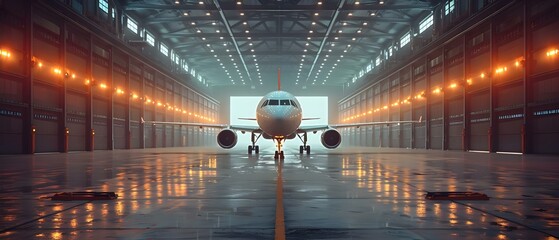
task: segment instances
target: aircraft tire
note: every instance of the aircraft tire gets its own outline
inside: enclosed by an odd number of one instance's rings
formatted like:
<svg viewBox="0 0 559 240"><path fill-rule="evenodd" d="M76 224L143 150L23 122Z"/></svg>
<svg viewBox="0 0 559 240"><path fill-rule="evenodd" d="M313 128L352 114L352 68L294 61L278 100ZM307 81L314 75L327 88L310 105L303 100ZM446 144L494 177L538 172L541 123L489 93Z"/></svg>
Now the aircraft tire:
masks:
<svg viewBox="0 0 559 240"><path fill-rule="evenodd" d="M257 144L254 148L255 153L258 154L259 154L259 147Z"/></svg>
<svg viewBox="0 0 559 240"><path fill-rule="evenodd" d="M304 150L304 146L300 145L299 149L299 153L302 154L303 154Z"/></svg>
<svg viewBox="0 0 559 240"><path fill-rule="evenodd" d="M253 150L252 146L249 145L248 148L248 154L252 154L252 150Z"/></svg>
<svg viewBox="0 0 559 240"><path fill-rule="evenodd" d="M310 154L311 150L310 145L306 147L306 153L309 154Z"/></svg>

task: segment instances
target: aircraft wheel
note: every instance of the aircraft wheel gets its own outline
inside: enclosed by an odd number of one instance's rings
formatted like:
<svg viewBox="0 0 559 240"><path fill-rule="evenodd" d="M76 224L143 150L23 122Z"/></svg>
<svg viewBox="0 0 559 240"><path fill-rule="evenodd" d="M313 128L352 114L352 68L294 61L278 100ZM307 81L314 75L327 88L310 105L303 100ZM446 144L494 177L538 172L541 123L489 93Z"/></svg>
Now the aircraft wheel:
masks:
<svg viewBox="0 0 559 240"><path fill-rule="evenodd" d="M280 159L284 159L285 157L284 158L284 153L282 150L279 155Z"/></svg>
<svg viewBox="0 0 559 240"><path fill-rule="evenodd" d="M254 148L255 153L258 154L259 154L259 147L257 144Z"/></svg>
<svg viewBox="0 0 559 240"><path fill-rule="evenodd" d="M248 154L252 154L253 148L253 147L249 145L248 148Z"/></svg>
<svg viewBox="0 0 559 240"><path fill-rule="evenodd" d="M299 150L300 154L303 154L304 150L304 147L301 145L300 144Z"/></svg>
<svg viewBox="0 0 559 240"><path fill-rule="evenodd" d="M274 155L274 159L278 159L279 154L278 151L275 151Z"/></svg>
<svg viewBox="0 0 559 240"><path fill-rule="evenodd" d="M310 146L306 146L306 153L309 154L310 154L311 150Z"/></svg>

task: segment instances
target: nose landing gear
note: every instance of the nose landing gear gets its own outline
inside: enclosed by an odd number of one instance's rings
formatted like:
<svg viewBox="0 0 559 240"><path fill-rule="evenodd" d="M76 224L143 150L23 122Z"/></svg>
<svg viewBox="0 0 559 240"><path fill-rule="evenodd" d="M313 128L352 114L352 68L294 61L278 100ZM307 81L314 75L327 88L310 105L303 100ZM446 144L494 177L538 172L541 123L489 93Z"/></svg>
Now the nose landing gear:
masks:
<svg viewBox="0 0 559 240"><path fill-rule="evenodd" d="M274 155L274 159L279 159L283 160L285 158L283 149L282 151L281 149L282 145L284 139L279 138L274 140L277 144L277 146L278 150L276 150Z"/></svg>

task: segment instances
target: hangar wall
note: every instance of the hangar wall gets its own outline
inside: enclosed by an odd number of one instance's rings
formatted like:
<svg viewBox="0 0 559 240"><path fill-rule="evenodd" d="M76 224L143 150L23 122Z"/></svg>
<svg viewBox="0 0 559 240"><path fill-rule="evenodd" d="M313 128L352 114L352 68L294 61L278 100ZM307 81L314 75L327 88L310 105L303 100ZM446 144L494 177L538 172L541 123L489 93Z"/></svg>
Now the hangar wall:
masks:
<svg viewBox="0 0 559 240"><path fill-rule="evenodd" d="M119 24L112 23L101 15L73 1L1 1L0 6L0 115L0 154L47 152L60 152L205 145L212 143L217 131L190 127L143 124L141 120L204 122L219 122L219 102L209 97L185 83L189 81L188 77L172 71L172 64L160 64L163 60L145 56L142 52L127 46L122 38L117 38Z"/></svg>
<svg viewBox="0 0 559 240"><path fill-rule="evenodd" d="M342 132L346 145L474 151L559 154L559 30L559 4L555 1L496 1L485 6L461 4L453 14L445 15L442 8L435 10L434 30L424 35L419 35L400 51L408 54L400 59L407 59L399 64L385 63L381 72L367 76L362 86L338 103L339 121L345 123L376 121L417 120L422 115L424 122L420 123L347 129ZM421 50L418 45L425 45Z"/></svg>

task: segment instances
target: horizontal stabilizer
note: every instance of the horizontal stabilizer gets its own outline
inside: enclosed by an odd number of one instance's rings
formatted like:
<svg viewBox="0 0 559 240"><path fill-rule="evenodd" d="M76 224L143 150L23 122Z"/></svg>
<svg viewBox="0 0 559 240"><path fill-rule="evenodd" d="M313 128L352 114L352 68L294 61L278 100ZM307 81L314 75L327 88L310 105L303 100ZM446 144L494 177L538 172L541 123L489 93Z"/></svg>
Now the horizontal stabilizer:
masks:
<svg viewBox="0 0 559 240"><path fill-rule="evenodd" d="M258 119L254 118L237 118L240 120L250 120L255 121Z"/></svg>

